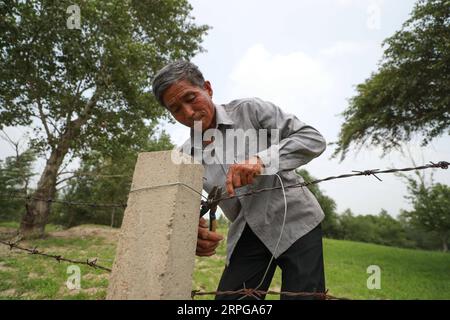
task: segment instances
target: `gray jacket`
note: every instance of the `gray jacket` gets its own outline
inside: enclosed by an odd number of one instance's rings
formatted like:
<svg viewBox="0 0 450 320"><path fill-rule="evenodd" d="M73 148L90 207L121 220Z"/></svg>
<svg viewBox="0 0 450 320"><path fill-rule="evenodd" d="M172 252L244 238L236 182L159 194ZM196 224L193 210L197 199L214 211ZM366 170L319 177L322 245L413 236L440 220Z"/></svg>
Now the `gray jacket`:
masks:
<svg viewBox="0 0 450 320"><path fill-rule="evenodd" d="M253 184L235 190L237 195L248 191L280 186L279 178L272 173L277 172L286 186L304 181L293 171L299 167L306 164L323 153L326 147L325 139L316 129L300 121L296 116L286 113L272 103L256 98L233 100L229 104L215 105L217 130L225 135L226 129L278 129L279 137L277 144L271 144L271 134L266 139L267 148L263 151L258 147L258 152L254 154L247 147L243 150L236 150L233 154L238 159L247 159L256 154L266 166L277 162L277 170L270 173L266 172L256 178ZM285 227L278 248L275 252L277 242L280 236L285 208L283 193L281 189L268 191L248 196L221 201L219 205L225 215L231 222L227 239L227 266L234 249L247 223L258 237L276 258L289 248L296 241L318 225L324 219L324 214L314 195L306 188L286 188L287 210ZM225 181L230 163L224 163L208 164L203 161L204 171L204 190L209 193L215 185L222 186L225 191ZM224 147L223 154L229 153L230 148L226 149L226 143L219 145L215 141L205 148L194 144L193 133L191 129L191 137L182 146L180 151L190 150L192 156L194 151L210 155L212 150ZM257 136L258 144L260 139L266 138Z"/></svg>

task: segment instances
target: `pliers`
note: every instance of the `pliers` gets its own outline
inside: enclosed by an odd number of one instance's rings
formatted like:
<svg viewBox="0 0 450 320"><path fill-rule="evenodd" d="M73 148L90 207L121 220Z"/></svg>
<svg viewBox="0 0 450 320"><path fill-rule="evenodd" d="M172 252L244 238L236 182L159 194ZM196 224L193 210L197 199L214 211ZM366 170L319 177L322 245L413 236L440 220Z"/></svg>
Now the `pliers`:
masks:
<svg viewBox="0 0 450 320"><path fill-rule="evenodd" d="M222 193L222 188L217 186L214 186L208 196L207 200L202 202L200 213L200 218L204 215L209 211L209 215L210 221L209 230L215 232L217 227L216 213L219 201L221 197Z"/></svg>

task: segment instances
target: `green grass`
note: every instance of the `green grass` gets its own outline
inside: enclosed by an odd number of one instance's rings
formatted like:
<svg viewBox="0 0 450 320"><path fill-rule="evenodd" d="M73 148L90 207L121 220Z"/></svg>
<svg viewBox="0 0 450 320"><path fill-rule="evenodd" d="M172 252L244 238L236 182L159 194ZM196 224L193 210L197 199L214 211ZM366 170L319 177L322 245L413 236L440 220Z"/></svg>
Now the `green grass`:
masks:
<svg viewBox="0 0 450 320"><path fill-rule="evenodd" d="M324 239L324 253L326 280L326 286L329 290L329 294L339 297L346 297L352 299L450 299L450 254L429 251L405 249L351 241ZM225 253L225 245L223 244L217 249L217 255L214 259L196 257L197 265L194 275L194 287L202 290L215 291L224 267ZM367 273L367 268L371 265L378 265L381 270L381 288L368 290L367 281L371 274ZM278 267L271 284L271 289L279 291L281 287L281 271ZM267 296L267 299L278 299L278 296ZM220 233L227 234L223 228Z"/></svg>
<svg viewBox="0 0 450 320"><path fill-rule="evenodd" d="M450 299L450 254L437 252L403 249L349 241L324 239L325 266L327 287L332 295L354 299ZM109 273L81 265L81 290L68 290L66 284L68 263L59 263L51 259L11 251L0 244L0 299L105 299ZM96 257L101 265L111 267L115 252L115 243L109 239L91 236L82 237L50 237L40 240L26 241L21 244L28 247L36 246L42 251L61 255L65 257L79 260ZM205 291L215 291L225 264L225 241L218 247L216 256L205 258L196 257L196 265L193 277L193 289ZM378 265L381 270L381 289L368 290L366 284L369 275L366 268L370 265ZM280 270L277 270L270 289L281 290ZM0 227L15 227L18 225L1 223ZM202 296L195 299L212 299L214 296ZM268 296L267 299L278 299L278 296ZM58 226L52 226L53 230L59 230ZM221 229L221 233L225 235L225 230ZM109 227L96 226L105 229Z"/></svg>
<svg viewBox="0 0 450 320"><path fill-rule="evenodd" d="M450 299L450 254L427 251L396 248L378 245L348 241L325 239L324 244L325 264L327 280L327 285L332 293L338 296L349 296L354 299ZM369 275L366 268L370 265L378 265L381 270L381 289L368 290L366 285Z"/></svg>
<svg viewBox="0 0 450 320"><path fill-rule="evenodd" d="M0 221L0 227L7 228L18 229L20 224L19 222L14 221L10 221L6 222L2 221L1 223ZM48 232L58 231L63 229L62 226L50 224L47 224L45 229L47 233Z"/></svg>
<svg viewBox="0 0 450 320"><path fill-rule="evenodd" d="M0 299L105 299L109 273L80 264L81 280L81 290L69 290L65 284L69 276L67 268L70 264L65 262L58 263L56 260L20 252L16 250L10 251L8 247L0 245ZM57 254L69 259L84 261L89 258L98 258L97 263L107 267L111 267L115 252L115 244L107 241L101 237L74 237L70 238L52 237L37 240L23 241L19 245L30 248L37 247L38 250L46 253ZM50 226L48 232L62 230L57 226ZM9 224L2 223L0 226L5 227Z"/></svg>

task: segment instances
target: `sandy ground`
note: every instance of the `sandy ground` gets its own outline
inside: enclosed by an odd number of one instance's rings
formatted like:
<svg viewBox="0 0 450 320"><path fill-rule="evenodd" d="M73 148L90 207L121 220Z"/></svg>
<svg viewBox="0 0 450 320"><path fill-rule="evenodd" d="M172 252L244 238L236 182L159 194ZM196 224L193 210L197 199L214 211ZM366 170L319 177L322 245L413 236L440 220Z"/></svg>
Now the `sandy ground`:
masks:
<svg viewBox="0 0 450 320"><path fill-rule="evenodd" d="M85 225L81 225L75 227L64 230L49 232L47 233L47 237L56 238L76 238L95 237L99 237L103 238L108 242L117 242L120 230L121 229L112 228L105 226ZM10 228L0 227L0 239L7 240L14 240L16 233L16 229Z"/></svg>
<svg viewBox="0 0 450 320"><path fill-rule="evenodd" d="M109 242L117 242L120 230L116 228L112 228L105 226L81 225L66 230L50 232L49 235L50 237L63 238L74 238L97 237L105 238L104 239Z"/></svg>

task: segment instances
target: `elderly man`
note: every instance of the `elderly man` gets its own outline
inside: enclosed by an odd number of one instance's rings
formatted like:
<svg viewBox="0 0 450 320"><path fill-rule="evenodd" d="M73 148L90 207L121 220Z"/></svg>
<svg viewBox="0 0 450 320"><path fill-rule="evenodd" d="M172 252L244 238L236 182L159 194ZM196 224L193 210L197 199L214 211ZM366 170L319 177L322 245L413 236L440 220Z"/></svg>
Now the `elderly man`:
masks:
<svg viewBox="0 0 450 320"><path fill-rule="evenodd" d="M214 152L214 148L226 148L225 153L229 153L231 147L222 145L211 139L206 139L201 146L193 146L193 135L213 129L225 135L231 130L269 130L278 132L279 140L275 144L271 138L272 134L266 135L267 141L261 141L261 135L256 137L258 145L269 145L266 149L251 154L246 148L237 155L240 161L203 162L205 170L204 189L209 193L214 186L225 186L229 195L238 195L219 204L231 224L228 232L226 264L217 291L235 291L245 288L266 291L269 287L277 265L282 269L282 291L321 293L325 291L321 224L324 214L316 199L307 188L290 188L278 187L304 182L294 170L322 154L326 147L325 139L316 129L300 121L296 116L286 113L274 104L257 98L240 99L221 105L214 103L211 83L205 80L196 65L186 61L176 61L166 66L158 72L153 81L153 92L160 104L166 108L178 122L191 128L191 136L181 149L189 150L192 156L197 147L202 153L208 148ZM205 219L200 219L196 255L201 256L212 256L223 237L217 233L208 231ZM277 189L239 197L242 192L277 187ZM242 295L224 295L217 295L215 299L240 299ZM281 295L281 299L299 299L300 296ZM278 164L273 171L273 163Z"/></svg>

